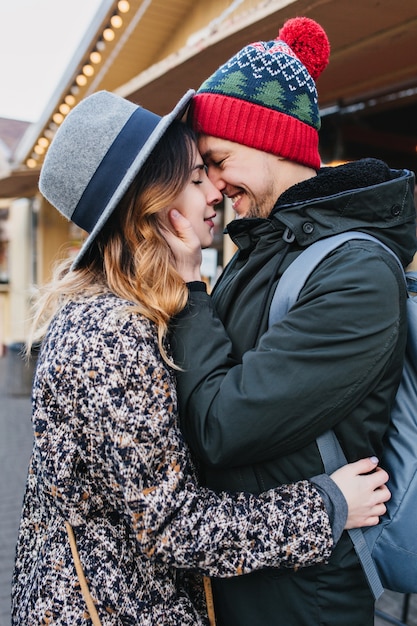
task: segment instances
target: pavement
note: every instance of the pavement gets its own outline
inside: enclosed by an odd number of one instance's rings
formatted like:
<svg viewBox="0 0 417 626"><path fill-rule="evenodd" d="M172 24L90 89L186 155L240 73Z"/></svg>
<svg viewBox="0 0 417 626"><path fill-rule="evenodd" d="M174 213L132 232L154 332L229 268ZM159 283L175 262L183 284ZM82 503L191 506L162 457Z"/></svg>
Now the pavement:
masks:
<svg viewBox="0 0 417 626"><path fill-rule="evenodd" d="M0 530L0 626L11 626L10 613L10 589L16 543L27 470L32 444L30 388L33 368L24 365L17 351L9 350L0 359ZM385 626L392 624L399 626L417 626L417 594L409 596L388 591L386 591L377 603L374 626Z"/></svg>
<svg viewBox="0 0 417 626"><path fill-rule="evenodd" d="M28 464L32 444L31 405L27 379L30 369L24 370L24 379L19 371L23 365L18 354L10 352L0 358L0 511L0 626L10 626L10 586L14 560L14 555Z"/></svg>

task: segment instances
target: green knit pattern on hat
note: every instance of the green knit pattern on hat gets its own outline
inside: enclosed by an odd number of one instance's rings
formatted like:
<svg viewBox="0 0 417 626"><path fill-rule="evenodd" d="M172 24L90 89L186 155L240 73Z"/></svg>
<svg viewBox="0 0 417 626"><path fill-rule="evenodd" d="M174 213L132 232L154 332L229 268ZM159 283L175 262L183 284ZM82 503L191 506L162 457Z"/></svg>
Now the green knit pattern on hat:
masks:
<svg viewBox="0 0 417 626"><path fill-rule="evenodd" d="M293 117L305 123L318 130L320 126L317 91L314 81L305 67L286 44L281 41L274 40L269 42L259 42L245 47L223 65L202 84L197 93L209 93L218 94L244 100L282 113Z"/></svg>

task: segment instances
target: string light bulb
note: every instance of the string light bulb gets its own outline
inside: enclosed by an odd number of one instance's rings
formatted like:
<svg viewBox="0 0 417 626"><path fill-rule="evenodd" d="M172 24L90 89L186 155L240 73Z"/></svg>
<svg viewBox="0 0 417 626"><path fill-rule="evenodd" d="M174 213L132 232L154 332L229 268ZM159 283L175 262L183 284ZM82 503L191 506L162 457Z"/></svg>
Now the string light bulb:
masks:
<svg viewBox="0 0 417 626"><path fill-rule="evenodd" d="M120 28L122 26L123 22L123 21L120 15L116 14L117 15L113 15L110 20L111 26L116 29Z"/></svg>
<svg viewBox="0 0 417 626"><path fill-rule="evenodd" d="M64 117L60 112L59 114L58 112L54 114L52 118L54 122L58 125L60 125L62 122L64 118Z"/></svg>
<svg viewBox="0 0 417 626"><path fill-rule="evenodd" d="M63 103L59 106L59 110L64 116L68 114L70 110L70 108L67 103Z"/></svg>
<svg viewBox="0 0 417 626"><path fill-rule="evenodd" d="M95 71L93 66L89 64L85 64L82 70L84 75L88 77L90 77L94 75Z"/></svg>
<svg viewBox="0 0 417 626"><path fill-rule="evenodd" d="M90 59L91 63L96 64L100 63L102 58L102 57L99 51L97 50L93 50L90 54Z"/></svg>
<svg viewBox="0 0 417 626"><path fill-rule="evenodd" d="M126 0L119 0L118 5L118 10L122 13L126 13L129 11L130 7L130 5L128 1Z"/></svg>
<svg viewBox="0 0 417 626"><path fill-rule="evenodd" d="M87 83L87 77L83 74L79 74L76 78L76 82L78 86L82 87L86 85Z"/></svg>
<svg viewBox="0 0 417 626"><path fill-rule="evenodd" d="M106 28L103 32L103 39L104 37L105 41L110 42L114 40L115 36L115 35L114 31L110 28Z"/></svg>

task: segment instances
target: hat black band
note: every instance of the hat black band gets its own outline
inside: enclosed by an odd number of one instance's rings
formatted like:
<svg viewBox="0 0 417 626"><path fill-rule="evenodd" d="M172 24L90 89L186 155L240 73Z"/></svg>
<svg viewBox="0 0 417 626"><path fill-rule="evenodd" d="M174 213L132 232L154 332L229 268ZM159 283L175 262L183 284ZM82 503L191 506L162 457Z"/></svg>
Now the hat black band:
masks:
<svg viewBox="0 0 417 626"><path fill-rule="evenodd" d="M106 208L113 195L123 180L129 168L148 140L151 134L162 118L154 113L140 107L134 111L113 142L84 191L70 219L81 228L89 233L91 232Z"/></svg>

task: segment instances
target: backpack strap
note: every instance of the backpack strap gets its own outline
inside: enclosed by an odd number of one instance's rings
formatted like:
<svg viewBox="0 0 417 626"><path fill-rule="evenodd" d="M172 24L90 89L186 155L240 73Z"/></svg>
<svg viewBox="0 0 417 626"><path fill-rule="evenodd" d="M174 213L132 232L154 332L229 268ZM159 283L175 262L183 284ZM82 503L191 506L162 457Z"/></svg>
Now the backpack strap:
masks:
<svg viewBox="0 0 417 626"><path fill-rule="evenodd" d="M398 257L390 248L373 236L359 231L348 231L319 240L309 246L294 260L281 277L278 284L271 304L269 318L269 325L283 318L287 312L294 304L298 298L300 292L310 275L323 259L327 256L334 250L349 240L356 239L369 240L377 243L391 254L395 258L399 265L404 275L404 270Z"/></svg>
<svg viewBox="0 0 417 626"><path fill-rule="evenodd" d="M283 274L279 281L271 303L269 318L269 325L282 319L296 301L309 276L325 257L345 242L354 239L361 239L374 241L387 250L397 261L403 273L404 271L400 260L390 248L371 235L357 231L347 231L318 241L306 248L293 262ZM350 529L348 532L375 599L379 598L384 590L382 585L369 549L361 529ZM326 473L330 474L340 467L346 464L346 458L334 432L330 430L317 438L316 442L321 456Z"/></svg>
<svg viewBox="0 0 417 626"><path fill-rule="evenodd" d="M361 528L354 528L347 531L349 535L368 582L370 588L376 601L382 595L384 590L369 548ZM333 430L329 430L318 437L316 441L323 463L326 473L330 475L334 471L347 463L346 458Z"/></svg>

